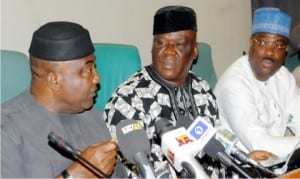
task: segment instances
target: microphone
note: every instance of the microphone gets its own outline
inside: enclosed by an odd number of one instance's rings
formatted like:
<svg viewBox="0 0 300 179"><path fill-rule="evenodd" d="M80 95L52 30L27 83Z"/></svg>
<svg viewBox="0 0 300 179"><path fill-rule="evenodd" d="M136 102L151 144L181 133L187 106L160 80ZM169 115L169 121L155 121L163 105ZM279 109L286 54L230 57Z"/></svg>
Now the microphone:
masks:
<svg viewBox="0 0 300 179"><path fill-rule="evenodd" d="M240 162L245 163L251 164L255 166L259 165L259 163L249 157L249 155L245 152L239 149L236 145L238 138L235 134L226 129L223 129L219 127L216 134L216 139L220 141L223 145L225 147L225 151L227 154L231 154L235 156Z"/></svg>
<svg viewBox="0 0 300 179"><path fill-rule="evenodd" d="M116 129L116 134L118 142L119 147L125 158L129 161L134 164L138 167L138 170L142 178L147 178L151 179L153 178L157 178L155 173L153 167L147 157L150 153L150 143L146 133L141 124L137 121L127 119L129 120L123 120L117 124Z"/></svg>
<svg viewBox="0 0 300 179"><path fill-rule="evenodd" d="M243 163L245 163L253 165L255 167L256 167L262 171L272 175L273 176L277 176L275 173L270 170L266 168L258 162L250 158L248 154L242 150L237 147L236 144L238 140L238 137L233 133L226 129L222 129L220 127L217 132L216 139L217 139L222 143L225 148L225 152L234 156L235 156L236 159Z"/></svg>
<svg viewBox="0 0 300 179"><path fill-rule="evenodd" d="M250 158L248 154L241 150L235 145L237 142L239 138L234 134L228 130L220 127L216 130L206 121L202 118L201 117L197 117L194 121L187 119L180 119L178 120L176 125L179 127L184 126L192 137L193 135L194 137L193 132L197 129L196 125L197 123L201 124L202 121L201 129L205 129L210 132L209 135L205 135L206 131L203 130L203 134L201 135L205 136L204 140L200 138L196 139L198 138L193 137L194 140L198 141L200 142L198 142L201 147L197 146L198 149L201 148L207 144L209 140L211 140L214 134L215 134L215 138L223 144L224 149L226 153L235 156L236 159L242 163L247 163L252 165L257 168L266 173L271 174L271 176L277 176L276 174L259 163L254 160ZM200 158L205 154L204 150L200 150L197 156ZM228 156L226 160L233 160ZM227 161L227 163L230 162L231 161Z"/></svg>
<svg viewBox="0 0 300 179"><path fill-rule="evenodd" d="M184 127L176 128L165 118L159 118L155 123L156 132L161 141L161 148L163 153L166 157L171 165L175 168L175 170L183 175L188 178L209 178L203 169L199 164L194 157L199 151L195 145L194 141L189 135Z"/></svg>
<svg viewBox="0 0 300 179"><path fill-rule="evenodd" d="M224 152L224 148L222 144L217 140L214 138L212 138L204 148L203 151L209 156L220 161L220 162L229 167L232 167L233 169L244 177L249 178L253 178L245 171L233 160L232 160L228 154Z"/></svg>
<svg viewBox="0 0 300 179"><path fill-rule="evenodd" d="M228 166L232 167L238 172L245 177L249 177L251 178L242 168L238 166L238 164L233 161L228 154L223 151L225 150L223 146L219 141L215 139L216 133L217 133L215 128L209 123L201 117L199 116L189 125L190 124L187 124L191 122L187 120L185 126L189 126L187 129L188 132L196 142L198 148L200 145L200 149L204 150L200 150L197 156L200 158L206 153L210 157L218 160L225 165ZM184 122L180 122L181 125Z"/></svg>
<svg viewBox="0 0 300 179"><path fill-rule="evenodd" d="M191 137L195 140L196 147L198 152L198 154L197 156L201 158L204 154L202 149L206 146L209 141L215 136L216 132L215 128L209 123L201 117L199 115L189 126L187 129L187 131ZM190 119L185 125L187 125L192 121ZM181 121L179 124L182 123Z"/></svg>
<svg viewBox="0 0 300 179"><path fill-rule="evenodd" d="M59 136L55 134L53 133L55 132L50 132L48 135L48 139L49 141L60 149L64 151L72 156L76 159L78 159L78 155L76 151L69 143L64 140Z"/></svg>
<svg viewBox="0 0 300 179"><path fill-rule="evenodd" d="M51 132L48 134L48 138L49 142L50 142L63 151L71 155L76 160L80 160L82 161L90 167L92 168L98 172L105 177L109 177L110 176L106 174L94 165L84 158L80 156L77 152L67 141L63 139L59 136L54 133L55 132Z"/></svg>

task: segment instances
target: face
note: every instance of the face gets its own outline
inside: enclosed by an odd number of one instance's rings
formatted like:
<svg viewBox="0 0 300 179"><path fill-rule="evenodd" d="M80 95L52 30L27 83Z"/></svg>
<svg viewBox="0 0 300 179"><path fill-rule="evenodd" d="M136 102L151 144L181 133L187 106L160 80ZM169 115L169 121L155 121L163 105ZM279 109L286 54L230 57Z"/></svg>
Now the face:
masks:
<svg viewBox="0 0 300 179"><path fill-rule="evenodd" d="M255 75L257 80L264 81L268 80L283 64L286 56L286 53L288 42L286 38L282 36L266 33L259 33L250 38L250 43L249 60L252 70L253 71Z"/></svg>
<svg viewBox="0 0 300 179"><path fill-rule="evenodd" d="M81 112L88 108L92 107L96 93L97 89L97 85L99 82L99 76L96 71L95 66L95 55L90 55L77 60L73 60L64 62L60 70L62 74L61 76L61 80L60 97L65 105L63 105L71 108L67 112Z"/></svg>
<svg viewBox="0 0 300 179"><path fill-rule="evenodd" d="M184 85L187 76L193 61L198 55L198 45L196 41L196 32L191 30L183 30L185 31L180 31L169 33L155 35L153 40L152 53L152 65L154 69L159 75L159 76L172 85L176 86L180 86Z"/></svg>

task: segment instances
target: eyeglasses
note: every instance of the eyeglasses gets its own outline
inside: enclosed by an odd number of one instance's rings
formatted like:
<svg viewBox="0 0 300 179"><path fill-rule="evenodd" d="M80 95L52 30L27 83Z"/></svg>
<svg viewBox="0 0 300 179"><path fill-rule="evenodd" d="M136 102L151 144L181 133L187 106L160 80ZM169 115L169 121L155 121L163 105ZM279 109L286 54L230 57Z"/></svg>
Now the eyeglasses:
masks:
<svg viewBox="0 0 300 179"><path fill-rule="evenodd" d="M260 47L264 48L271 47L273 49L281 50L285 50L287 48L287 44L283 44L282 42L278 42L278 41L274 43L269 43L261 39L252 38L253 41Z"/></svg>

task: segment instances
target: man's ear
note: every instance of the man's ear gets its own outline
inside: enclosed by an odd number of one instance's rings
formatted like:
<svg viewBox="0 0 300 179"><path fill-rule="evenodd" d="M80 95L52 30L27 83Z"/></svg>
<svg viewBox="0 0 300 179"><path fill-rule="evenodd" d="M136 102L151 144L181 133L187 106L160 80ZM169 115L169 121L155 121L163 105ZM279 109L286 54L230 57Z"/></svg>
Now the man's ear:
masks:
<svg viewBox="0 0 300 179"><path fill-rule="evenodd" d="M250 48L253 44L253 40L251 36L249 39L249 46Z"/></svg>
<svg viewBox="0 0 300 179"><path fill-rule="evenodd" d="M49 72L47 76L47 83L49 87L50 88L56 91L60 89L60 83L59 76L55 73L53 72Z"/></svg>
<svg viewBox="0 0 300 179"><path fill-rule="evenodd" d="M194 46L193 59L193 61L196 60L199 54L199 46L197 42Z"/></svg>

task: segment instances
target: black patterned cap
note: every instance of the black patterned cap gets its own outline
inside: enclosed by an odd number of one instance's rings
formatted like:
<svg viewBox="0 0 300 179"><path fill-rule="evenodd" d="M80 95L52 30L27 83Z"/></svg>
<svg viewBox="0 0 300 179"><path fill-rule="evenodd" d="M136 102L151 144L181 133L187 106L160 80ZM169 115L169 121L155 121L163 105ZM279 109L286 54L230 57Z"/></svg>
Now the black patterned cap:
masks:
<svg viewBox="0 0 300 179"><path fill-rule="evenodd" d="M53 61L64 61L78 59L89 55L94 52L94 48L88 31L80 25L72 22L58 21L60 22L51 22L47 23L34 32L29 50L30 55L44 60Z"/></svg>
<svg viewBox="0 0 300 179"><path fill-rule="evenodd" d="M153 35L167 33L179 31L184 30L192 30L197 31L197 29L196 14L194 10L188 7L180 6L167 6L160 9L155 13L154 20Z"/></svg>

